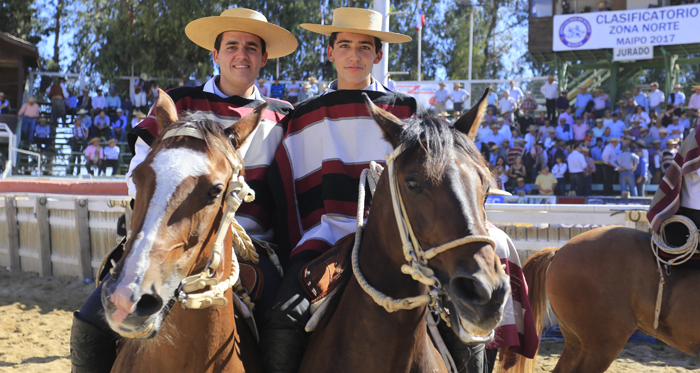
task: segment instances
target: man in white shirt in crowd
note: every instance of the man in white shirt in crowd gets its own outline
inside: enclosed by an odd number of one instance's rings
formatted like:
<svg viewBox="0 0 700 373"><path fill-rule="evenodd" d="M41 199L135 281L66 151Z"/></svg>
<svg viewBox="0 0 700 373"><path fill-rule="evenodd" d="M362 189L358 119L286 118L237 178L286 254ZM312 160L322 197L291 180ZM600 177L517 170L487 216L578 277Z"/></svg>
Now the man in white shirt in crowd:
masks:
<svg viewBox="0 0 700 373"><path fill-rule="evenodd" d="M448 92L445 88L445 82L438 82L439 88L436 92L435 97L436 101L435 108L435 113L438 114L442 113L446 111L446 102L448 98Z"/></svg>
<svg viewBox="0 0 700 373"><path fill-rule="evenodd" d="M490 126L491 131L492 132L483 137L482 143L487 144L489 144L489 146L502 144L504 138L499 132L500 127L498 124L494 124Z"/></svg>
<svg viewBox="0 0 700 373"><path fill-rule="evenodd" d="M567 124L567 119L563 117L563 114L561 118L560 116L559 125L556 127L555 132L557 137L562 140L567 142L571 140L573 138L572 135L572 130L571 125Z"/></svg>
<svg viewBox="0 0 700 373"><path fill-rule="evenodd" d="M118 171L119 165L119 160L120 148L116 146L117 140L113 138L108 141L108 146L103 148L104 159L101 166L100 174L106 176L106 171L107 167L112 167L112 175L116 175Z"/></svg>
<svg viewBox="0 0 700 373"><path fill-rule="evenodd" d="M545 98L546 102L547 117L550 121L554 120L555 110L555 102L559 95L558 90L558 82L554 81L554 76L549 75L546 83L541 87L540 91Z"/></svg>
<svg viewBox="0 0 700 373"><path fill-rule="evenodd" d="M571 190L575 190L577 196L584 196L584 170L588 166L584 156L581 152L582 148L582 142L578 142L575 147L574 151L567 157L568 168L571 184Z"/></svg>
<svg viewBox="0 0 700 373"><path fill-rule="evenodd" d="M513 112L517 107L517 103L510 95L509 89L503 92L503 98L499 100L499 106L501 114L508 117L512 123L513 120Z"/></svg>
<svg viewBox="0 0 700 373"><path fill-rule="evenodd" d="M519 108L522 103L524 99L524 94L522 90L517 86L516 85L516 81L512 80L509 83L510 87L509 91L510 97L514 99L517 105L515 109Z"/></svg>
<svg viewBox="0 0 700 373"><path fill-rule="evenodd" d="M133 109L140 112L144 113L148 112L148 108L147 97L146 93L140 85L134 86L134 91L131 98Z"/></svg>
<svg viewBox="0 0 700 373"><path fill-rule="evenodd" d="M462 88L464 86L460 83L454 83L454 90L449 94L448 99L453 102L453 108L454 112L453 114L454 118L458 118L461 114L464 108L464 105L470 96L469 92Z"/></svg>
<svg viewBox="0 0 700 373"><path fill-rule="evenodd" d="M683 135L685 128L680 123L680 119L679 117L674 115L672 119L672 124L667 125L667 131L668 138L683 140Z"/></svg>
<svg viewBox="0 0 700 373"><path fill-rule="evenodd" d="M664 93L658 90L659 85L658 82L651 82L651 91L649 94L649 106L650 110L655 110L658 116L661 112L661 105L663 105L665 98Z"/></svg>
<svg viewBox="0 0 700 373"><path fill-rule="evenodd" d="M537 141L538 133L537 135L538 127L539 126L534 125L530 125L528 128L528 133L524 136L525 144L525 151L529 151L534 146Z"/></svg>
<svg viewBox="0 0 700 373"><path fill-rule="evenodd" d="M610 138L608 143L603 150L602 155L604 179L604 187L603 194L607 196L612 196L614 193L613 189L613 185L615 173L614 167L612 164L613 161L617 156L616 148L619 142L619 138L615 137Z"/></svg>
<svg viewBox="0 0 700 373"><path fill-rule="evenodd" d="M690 109L691 113L690 117L693 117L695 112L699 110L700 110L700 85L693 85L692 88L694 89L695 93L692 94L689 101L688 102L688 109Z"/></svg>
<svg viewBox="0 0 700 373"><path fill-rule="evenodd" d="M632 93L633 97L637 103L639 105L645 108L645 112L649 110L649 101L647 95L637 87L633 88Z"/></svg>
<svg viewBox="0 0 700 373"><path fill-rule="evenodd" d="M681 84L677 84L673 86L674 92L670 93L668 103L674 106L674 114L679 115L683 108L683 106L686 102L686 98L685 94L681 90Z"/></svg>
<svg viewBox="0 0 700 373"><path fill-rule="evenodd" d="M102 90L98 88L99 89L96 89L97 96L93 97L92 100L92 109L90 110L90 114L93 118L103 110L104 110L106 103L106 99L102 94Z"/></svg>

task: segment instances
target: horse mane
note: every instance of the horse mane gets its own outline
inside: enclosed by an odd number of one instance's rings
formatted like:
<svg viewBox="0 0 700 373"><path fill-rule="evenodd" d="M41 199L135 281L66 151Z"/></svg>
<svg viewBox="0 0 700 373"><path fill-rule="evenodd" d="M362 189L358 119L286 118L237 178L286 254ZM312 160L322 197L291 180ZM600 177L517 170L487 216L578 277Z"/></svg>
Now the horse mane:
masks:
<svg viewBox="0 0 700 373"><path fill-rule="evenodd" d="M171 124L162 130L158 137L152 145L153 152L157 152L168 145L170 145L175 137L164 139L164 135L171 131L182 128L192 128L198 130L207 148L222 154L231 162L235 160L242 162L242 157L240 157L232 145L233 143L235 134L228 134L220 123L213 120L205 113L201 111L185 112L178 121Z"/></svg>
<svg viewBox="0 0 700 373"><path fill-rule="evenodd" d="M453 127L449 126L441 119L432 117L426 117L421 119L415 118L411 119L401 132L400 143L404 146L407 153L412 153L420 148L427 154L423 165L429 179L434 182L439 182L442 178L444 171L452 156L455 149L461 150L466 154L482 180L489 182L492 178L486 162L481 153L467 136Z"/></svg>

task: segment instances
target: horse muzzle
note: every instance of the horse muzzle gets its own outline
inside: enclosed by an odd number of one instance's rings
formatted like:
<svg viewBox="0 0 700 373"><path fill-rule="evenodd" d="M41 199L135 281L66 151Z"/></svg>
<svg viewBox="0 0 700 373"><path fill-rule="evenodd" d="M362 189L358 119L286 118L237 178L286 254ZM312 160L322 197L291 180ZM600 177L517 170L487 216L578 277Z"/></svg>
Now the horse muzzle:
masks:
<svg viewBox="0 0 700 373"><path fill-rule="evenodd" d="M101 296L107 322L113 330L123 337L133 339L144 339L153 338L159 331L165 315L165 306L161 297L155 292L145 293L141 292L139 287L132 284L126 286L111 278L104 283Z"/></svg>

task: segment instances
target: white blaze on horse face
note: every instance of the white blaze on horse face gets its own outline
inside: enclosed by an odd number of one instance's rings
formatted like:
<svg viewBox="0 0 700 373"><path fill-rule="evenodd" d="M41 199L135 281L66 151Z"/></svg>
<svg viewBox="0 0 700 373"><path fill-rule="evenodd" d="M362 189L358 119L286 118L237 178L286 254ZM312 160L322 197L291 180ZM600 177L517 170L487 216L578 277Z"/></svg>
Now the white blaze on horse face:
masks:
<svg viewBox="0 0 700 373"><path fill-rule="evenodd" d="M125 262L123 272L116 290L111 297L112 302L116 305L121 319L133 311L134 304L137 300L134 293L140 296L141 292L136 290L141 286L146 270L150 267L150 253L162 223L164 214L172 196L179 185L188 178L202 176L210 173L208 156L204 153L195 150L184 148L176 148L174 149L165 149L157 154L150 165L156 176L156 187L148 208L141 231L135 236L131 251Z"/></svg>

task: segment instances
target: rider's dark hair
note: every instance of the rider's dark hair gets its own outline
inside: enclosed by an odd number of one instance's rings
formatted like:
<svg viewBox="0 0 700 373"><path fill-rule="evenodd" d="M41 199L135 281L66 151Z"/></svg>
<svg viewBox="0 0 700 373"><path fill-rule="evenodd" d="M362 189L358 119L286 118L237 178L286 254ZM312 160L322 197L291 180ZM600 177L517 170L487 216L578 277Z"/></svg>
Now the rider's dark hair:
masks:
<svg viewBox="0 0 700 373"><path fill-rule="evenodd" d="M222 42L223 36L223 32L219 34L215 40L215 42L214 47L218 54L220 51L220 47ZM259 37L261 44L261 51L263 55L266 53L266 43L264 39L260 37Z"/></svg>
<svg viewBox="0 0 700 373"><path fill-rule="evenodd" d="M333 32L330 36L328 44L331 48L334 48L335 43L337 40L337 36L338 32ZM382 43L380 39L376 37L374 37L375 51L378 54L382 47Z"/></svg>

